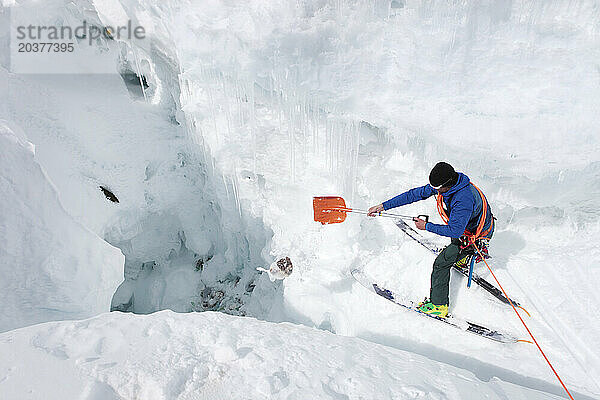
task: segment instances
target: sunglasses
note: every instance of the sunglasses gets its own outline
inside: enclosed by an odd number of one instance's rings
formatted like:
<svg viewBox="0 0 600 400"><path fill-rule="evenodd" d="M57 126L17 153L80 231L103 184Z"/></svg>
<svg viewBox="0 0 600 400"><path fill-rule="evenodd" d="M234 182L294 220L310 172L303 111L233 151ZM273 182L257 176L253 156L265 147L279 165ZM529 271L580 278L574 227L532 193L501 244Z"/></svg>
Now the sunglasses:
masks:
<svg viewBox="0 0 600 400"><path fill-rule="evenodd" d="M453 180L453 177L449 179L445 182L438 186L435 186L431 185L433 189L438 190L440 189L449 183Z"/></svg>

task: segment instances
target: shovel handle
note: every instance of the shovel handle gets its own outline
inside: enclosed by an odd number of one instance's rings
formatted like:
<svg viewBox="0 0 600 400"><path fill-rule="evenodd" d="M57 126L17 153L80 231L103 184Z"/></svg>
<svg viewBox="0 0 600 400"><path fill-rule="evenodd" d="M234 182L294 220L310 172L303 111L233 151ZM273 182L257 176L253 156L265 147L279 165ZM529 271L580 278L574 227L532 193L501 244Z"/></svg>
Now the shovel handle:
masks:
<svg viewBox="0 0 600 400"><path fill-rule="evenodd" d="M328 208L328 210L335 211L339 211L350 212L367 215L369 211L365 210L348 208L349 207L330 207L332 208ZM415 217L404 215L388 213L384 212L381 212L377 214L380 216L392 218L397 218L402 219L413 220L416 218Z"/></svg>
<svg viewBox="0 0 600 400"><path fill-rule="evenodd" d="M413 221L419 219L423 219L427 224L429 217L430 216L422 214L424 215L419 215L415 218L413 218Z"/></svg>

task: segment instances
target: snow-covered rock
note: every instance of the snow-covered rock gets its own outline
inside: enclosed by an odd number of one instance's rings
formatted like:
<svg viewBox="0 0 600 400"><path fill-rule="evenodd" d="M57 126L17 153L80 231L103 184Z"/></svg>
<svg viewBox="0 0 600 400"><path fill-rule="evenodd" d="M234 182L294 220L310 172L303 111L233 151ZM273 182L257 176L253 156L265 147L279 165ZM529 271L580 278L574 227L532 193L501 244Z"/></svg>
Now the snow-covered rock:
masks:
<svg viewBox="0 0 600 400"><path fill-rule="evenodd" d="M124 257L119 250L111 246L89 230L73 220L61 206L57 192L36 160L33 145L26 140L23 134L16 135L4 121L0 121L0 191L2 197L0 215L0 332L42 322L55 320L85 318L109 310L111 298L122 277Z"/></svg>

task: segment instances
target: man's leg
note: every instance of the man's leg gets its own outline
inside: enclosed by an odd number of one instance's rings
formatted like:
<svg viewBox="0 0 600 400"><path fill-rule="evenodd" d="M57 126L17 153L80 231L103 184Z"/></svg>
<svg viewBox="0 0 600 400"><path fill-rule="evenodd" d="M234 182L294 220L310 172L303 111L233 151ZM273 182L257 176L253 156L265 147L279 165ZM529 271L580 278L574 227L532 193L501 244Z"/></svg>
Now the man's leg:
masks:
<svg viewBox="0 0 600 400"><path fill-rule="evenodd" d="M450 270L452 266L458 259L460 252L459 241L453 238L451 244L446 247L437 257L434 262L431 277L430 301L436 305L449 305L449 290Z"/></svg>

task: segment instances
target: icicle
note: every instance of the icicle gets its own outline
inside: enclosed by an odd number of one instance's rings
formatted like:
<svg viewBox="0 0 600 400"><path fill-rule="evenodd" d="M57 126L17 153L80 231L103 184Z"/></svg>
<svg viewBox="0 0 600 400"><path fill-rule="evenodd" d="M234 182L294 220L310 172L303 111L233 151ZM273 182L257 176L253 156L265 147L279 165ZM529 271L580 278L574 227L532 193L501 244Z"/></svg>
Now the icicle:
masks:
<svg viewBox="0 0 600 400"><path fill-rule="evenodd" d="M299 106L300 106L301 118L301 128L303 136L302 147L302 159L304 162L304 166L306 163L306 154L307 132L307 123L308 125L306 102L304 97L303 97L301 102Z"/></svg>
<svg viewBox="0 0 600 400"><path fill-rule="evenodd" d="M221 175L226 192L226 195L227 199L230 199L230 196L228 187L225 174L223 172Z"/></svg>
<svg viewBox="0 0 600 400"><path fill-rule="evenodd" d="M352 203L350 204L355 204L355 193L356 179L358 167L358 159L360 143L360 124L354 124L354 128L355 132L354 137L354 152L351 181L351 199Z"/></svg>
<svg viewBox="0 0 600 400"><path fill-rule="evenodd" d="M251 131L253 151L253 173L256 177L256 169L257 159L256 155L257 151L257 128L256 115L255 92L255 86L252 82L251 93L251 101L250 105L251 109Z"/></svg>
<svg viewBox="0 0 600 400"><path fill-rule="evenodd" d="M206 88L209 99L210 108L211 112L211 118L213 122L214 133L215 141L218 148L220 145L220 136L218 131L216 118L217 112L215 108L215 102L214 102L212 89L207 84L207 88Z"/></svg>
<svg viewBox="0 0 600 400"><path fill-rule="evenodd" d="M230 138L232 134L231 125L231 117L229 103L229 98L226 86L225 77L221 74L221 84L223 92L223 104L224 104L227 123L227 126L228 138Z"/></svg>
<svg viewBox="0 0 600 400"><path fill-rule="evenodd" d="M238 182L237 177L237 168L238 167L234 166L234 170L231 178L233 194L234 198L235 205L238 211L240 218L242 217L241 204L239 196Z"/></svg>
<svg viewBox="0 0 600 400"><path fill-rule="evenodd" d="M312 150L313 154L317 155L318 130L318 115L315 109L314 104L310 107L314 110L312 114Z"/></svg>
<svg viewBox="0 0 600 400"><path fill-rule="evenodd" d="M134 60L136 65L137 71L137 73L144 98L146 102L148 101L145 88L143 82L142 77L142 73L139 61L138 60L137 53L134 46L132 44L131 48L134 56Z"/></svg>
<svg viewBox="0 0 600 400"><path fill-rule="evenodd" d="M288 137L290 148L290 170L292 183L295 183L295 146L293 120L293 116L294 114L293 109L293 105L288 105L287 109L288 111L287 115L288 125Z"/></svg>
<svg viewBox="0 0 600 400"><path fill-rule="evenodd" d="M277 94L276 92L277 100L277 110L279 126L279 134L283 136L282 119L282 97L281 99L282 94L280 92L280 87L278 83L277 88Z"/></svg>

